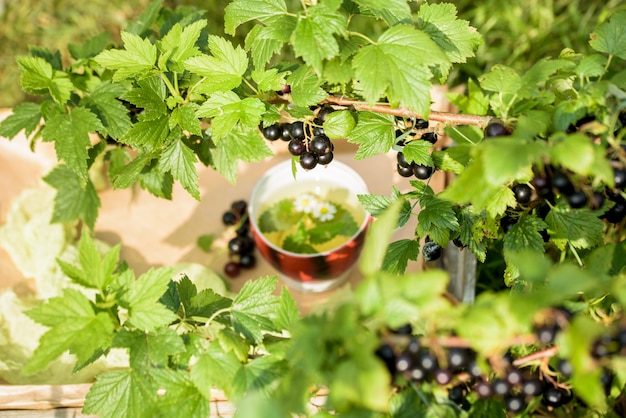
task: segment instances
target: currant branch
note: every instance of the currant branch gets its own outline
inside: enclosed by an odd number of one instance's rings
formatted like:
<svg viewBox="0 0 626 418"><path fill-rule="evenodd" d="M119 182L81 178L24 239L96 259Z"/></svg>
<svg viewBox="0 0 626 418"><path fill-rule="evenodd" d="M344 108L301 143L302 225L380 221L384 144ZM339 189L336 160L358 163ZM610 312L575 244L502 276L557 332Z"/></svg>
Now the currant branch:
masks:
<svg viewBox="0 0 626 418"><path fill-rule="evenodd" d="M364 111L368 111L402 117L410 117L423 118L418 114L404 107L393 108L387 104L377 104L371 105L365 102L348 99L334 96L330 96L323 102L341 106L351 107L357 110ZM428 120L446 123L454 125L474 125L480 128L486 127L493 118L492 116L484 116L449 112L431 111Z"/></svg>

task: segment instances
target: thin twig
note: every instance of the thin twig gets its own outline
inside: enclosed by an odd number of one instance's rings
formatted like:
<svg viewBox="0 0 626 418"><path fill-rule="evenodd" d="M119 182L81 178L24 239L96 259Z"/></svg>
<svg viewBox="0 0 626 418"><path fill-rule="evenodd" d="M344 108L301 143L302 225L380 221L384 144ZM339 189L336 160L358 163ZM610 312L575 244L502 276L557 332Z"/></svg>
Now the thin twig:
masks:
<svg viewBox="0 0 626 418"><path fill-rule="evenodd" d="M359 101L333 96L329 96L324 102L342 106L348 106L361 111L369 111L403 117L415 117L423 119L420 115L404 107L393 108L386 104L375 104L371 105L365 102ZM447 112L431 111L428 118L431 121L442 122L457 125L474 125L480 128L484 128L494 118L491 116L485 116Z"/></svg>

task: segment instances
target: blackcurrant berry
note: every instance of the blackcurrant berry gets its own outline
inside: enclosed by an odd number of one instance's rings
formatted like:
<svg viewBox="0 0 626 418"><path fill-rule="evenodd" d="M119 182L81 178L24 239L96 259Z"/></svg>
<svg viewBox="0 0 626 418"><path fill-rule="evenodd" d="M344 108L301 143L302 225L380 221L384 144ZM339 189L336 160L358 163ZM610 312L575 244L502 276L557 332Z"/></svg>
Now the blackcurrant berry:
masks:
<svg viewBox="0 0 626 418"><path fill-rule="evenodd" d="M537 378L532 378L525 380L522 384L522 393L527 396L538 396L542 393L544 389L544 385L541 379Z"/></svg>
<svg viewBox="0 0 626 418"><path fill-rule="evenodd" d="M224 267L224 272L228 277L233 278L237 277L240 273L240 267L238 263L233 261L229 261L231 262L226 263Z"/></svg>
<svg viewBox="0 0 626 418"><path fill-rule="evenodd" d="M505 380L501 378L495 378L492 383L492 388L494 393L501 396L505 396L509 394L510 390L510 384Z"/></svg>
<svg viewBox="0 0 626 418"><path fill-rule="evenodd" d="M515 386L521 384L523 381L523 373L518 369L512 369L508 370L505 376L506 380L511 386Z"/></svg>
<svg viewBox="0 0 626 418"><path fill-rule="evenodd" d="M542 401L544 405L556 408L563 405L563 391L556 387L553 386L546 389L543 394Z"/></svg>
<svg viewBox="0 0 626 418"><path fill-rule="evenodd" d="M557 363L557 370L564 378L569 379L573 374L573 369L572 365L568 360L564 359L559 359Z"/></svg>
<svg viewBox="0 0 626 418"><path fill-rule="evenodd" d="M456 347L451 347L448 351L447 357L448 361L448 366L453 369L457 369L464 368L469 364L470 358L470 353L468 349Z"/></svg>
<svg viewBox="0 0 626 418"><path fill-rule="evenodd" d="M429 179L432 175L434 171L433 167L428 166L420 164L416 164L413 166L413 170L414 174L418 179L425 180Z"/></svg>
<svg viewBox="0 0 626 418"><path fill-rule="evenodd" d="M509 133L506 127L500 123L498 122L492 122L486 127L484 133L485 137L489 138L503 136L507 136Z"/></svg>
<svg viewBox="0 0 626 418"><path fill-rule="evenodd" d="M509 215L506 215L500 219L500 226L502 229L504 233L505 233L509 232L512 227L517 223L517 219L516 219Z"/></svg>
<svg viewBox="0 0 626 418"><path fill-rule="evenodd" d="M304 151L300 156L300 163L301 167L307 170L315 168L318 162L318 158L317 154L314 153L309 151Z"/></svg>
<svg viewBox="0 0 626 418"><path fill-rule="evenodd" d="M422 249L422 254L426 262L429 262L437 260L441 257L442 253L442 247L435 242L426 242Z"/></svg>
<svg viewBox="0 0 626 418"><path fill-rule="evenodd" d="M618 169L614 169L614 177L615 187L618 189L623 190L626 186L626 171L624 170Z"/></svg>
<svg viewBox="0 0 626 418"><path fill-rule="evenodd" d="M320 126L315 126L312 131L313 136L321 136L325 134L324 128Z"/></svg>
<svg viewBox="0 0 626 418"><path fill-rule="evenodd" d="M244 251L243 250L246 245L244 241L244 237L236 236L238 237L233 238L229 240L228 245L229 253L232 254L240 254Z"/></svg>
<svg viewBox="0 0 626 418"><path fill-rule="evenodd" d="M544 344L550 344L554 342L556 335L558 331L558 327L554 324L542 324L535 327L535 333L539 341Z"/></svg>
<svg viewBox="0 0 626 418"><path fill-rule="evenodd" d="M243 222L236 230L236 235L240 237L246 237L249 235L250 231L250 223L248 222Z"/></svg>
<svg viewBox="0 0 626 418"><path fill-rule="evenodd" d="M433 132L428 132L421 135L421 139L431 143L434 144L437 142L438 138L437 134Z"/></svg>
<svg viewBox="0 0 626 418"><path fill-rule="evenodd" d="M282 129L278 124L274 124L267 127L263 128L263 132L262 130L263 135L267 140L272 141L279 139L282 133Z"/></svg>
<svg viewBox="0 0 626 418"><path fill-rule="evenodd" d="M526 204L530 202L532 194L532 190L530 186L522 183L523 184L517 184L512 188L516 201L520 204Z"/></svg>
<svg viewBox="0 0 626 418"><path fill-rule="evenodd" d="M256 259L253 253L245 253L240 255L239 264L241 268L249 269L253 268L256 264Z"/></svg>
<svg viewBox="0 0 626 418"><path fill-rule="evenodd" d="M431 371L435 370L438 366L438 362L436 356L427 349L421 349L418 354L417 362L418 361L417 365L424 370Z"/></svg>
<svg viewBox="0 0 626 418"><path fill-rule="evenodd" d="M452 372L448 369L441 369L439 368L433 371L433 379L440 385L446 385L451 382L453 376Z"/></svg>
<svg viewBox="0 0 626 418"><path fill-rule="evenodd" d="M540 174L536 174L531 182L538 196L545 199L551 199L553 196L551 185L551 181L549 177Z"/></svg>
<svg viewBox="0 0 626 418"><path fill-rule="evenodd" d="M375 352L375 355L384 362L387 368L391 375L395 375L396 371L395 365L396 361L396 355L394 351L392 346L386 343L380 345Z"/></svg>
<svg viewBox="0 0 626 418"><path fill-rule="evenodd" d="M239 219L239 217L232 211L227 211L223 213L222 218L222 223L225 225L229 226L231 225L235 225Z"/></svg>
<svg viewBox="0 0 626 418"><path fill-rule="evenodd" d="M520 412L526 407L526 403L524 397L520 395L511 395L505 397L505 406L508 411L516 413Z"/></svg>
<svg viewBox="0 0 626 418"><path fill-rule="evenodd" d="M411 167L411 163L407 161L405 156L403 152L398 152L397 155L397 164L402 167L409 168Z"/></svg>
<svg viewBox="0 0 626 418"><path fill-rule="evenodd" d="M281 134L280 139L281 139L286 142L290 141L292 139L291 134L290 124L286 123L285 123L281 125Z"/></svg>
<svg viewBox="0 0 626 418"><path fill-rule="evenodd" d="M467 394L467 391L464 385L454 385L448 392L448 399L453 402L460 405L464 401Z"/></svg>
<svg viewBox="0 0 626 418"><path fill-rule="evenodd" d="M465 246L462 242L461 238L459 237L457 237L452 240L452 241L455 246L459 248L464 248Z"/></svg>
<svg viewBox="0 0 626 418"><path fill-rule="evenodd" d="M399 165L397 165L397 170L399 174L403 177L411 177L414 175L413 168L411 167L403 167Z"/></svg>
<svg viewBox="0 0 626 418"><path fill-rule="evenodd" d="M404 325L394 329L390 330L393 334L400 335L411 335L413 330L411 324L406 324Z"/></svg>
<svg viewBox="0 0 626 418"><path fill-rule="evenodd" d="M406 348L406 351L414 355L418 354L421 348L421 346L420 341L416 338L411 338Z"/></svg>
<svg viewBox="0 0 626 418"><path fill-rule="evenodd" d="M571 208L581 208L586 206L588 202L588 199L586 194L582 191L578 191L566 196L566 198L568 203Z"/></svg>
<svg viewBox="0 0 626 418"><path fill-rule="evenodd" d="M402 373L407 371L411 369L413 366L413 361L414 363L413 357L408 353L403 353L399 355L398 355L395 362L395 367L397 371Z"/></svg>
<svg viewBox="0 0 626 418"><path fill-rule="evenodd" d="M610 198L616 203L600 217L606 219L610 223L618 223L622 221L626 215L626 200L617 195Z"/></svg>
<svg viewBox="0 0 626 418"><path fill-rule="evenodd" d="M304 129L304 125L302 121L295 121L289 125L289 130L290 134L293 139L298 139L303 140L305 137Z"/></svg>
<svg viewBox="0 0 626 418"><path fill-rule="evenodd" d="M236 200L238 201L234 201L231 205L231 209L234 213L240 215L238 216L242 216L246 213L247 207L247 202L244 200Z"/></svg>
<svg viewBox="0 0 626 418"><path fill-rule="evenodd" d="M306 146L303 140L297 139L293 138L295 139L290 140L288 146L288 151L289 151L291 155L298 156L302 154L306 149Z"/></svg>
<svg viewBox="0 0 626 418"><path fill-rule="evenodd" d="M560 192L566 196L572 194L574 191L574 187L566 174L561 172L556 172L552 177L552 186L556 188Z"/></svg>
<svg viewBox="0 0 626 418"><path fill-rule="evenodd" d="M321 155L318 158L318 163L322 165L326 165L330 163L333 160L334 156L333 152L329 152L329 153Z"/></svg>
<svg viewBox="0 0 626 418"><path fill-rule="evenodd" d="M414 128L417 129L425 129L429 127L429 121L424 119L419 119L419 118L415 120Z"/></svg>
<svg viewBox="0 0 626 418"><path fill-rule="evenodd" d="M309 145L311 151L315 153L319 156L319 155L323 155L331 152L331 142L329 138L325 136L315 136L311 141Z"/></svg>
<svg viewBox="0 0 626 418"><path fill-rule="evenodd" d="M321 123L325 123L326 118L329 114L334 112L335 110L332 106L328 105L323 105L318 112L317 117Z"/></svg>
<svg viewBox="0 0 626 418"><path fill-rule="evenodd" d="M474 389L477 395L481 398L488 398L492 396L493 394L493 390L492 385L488 382L484 380L480 379L481 380L478 380L474 387Z"/></svg>

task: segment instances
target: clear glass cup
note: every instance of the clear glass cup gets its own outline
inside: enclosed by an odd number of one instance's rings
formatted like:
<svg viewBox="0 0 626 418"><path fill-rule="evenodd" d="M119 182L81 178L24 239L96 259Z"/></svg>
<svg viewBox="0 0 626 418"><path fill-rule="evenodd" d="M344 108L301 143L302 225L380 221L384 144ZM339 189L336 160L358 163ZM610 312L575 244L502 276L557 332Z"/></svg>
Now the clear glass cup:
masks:
<svg viewBox="0 0 626 418"><path fill-rule="evenodd" d="M276 269L279 277L288 287L303 292L323 292L336 287L345 282L359 257L362 249L366 231L372 219L371 215L360 204L357 194L368 194L367 185L356 171L342 162L335 160L326 166L320 166L310 170L304 170L296 163L294 167L291 160L286 160L270 168L259 180L254 187L249 201L248 212L250 219L251 230L257 249L263 258ZM352 234L339 237L335 236L336 241L345 241L337 246L306 254L286 250L268 238L269 234L264 233L263 223L260 218L268 208L280 201L291 200L301 210L306 210L302 203L312 196L317 205L332 201L338 204L337 216L345 208L350 208L354 222ZM285 221L286 217L296 220L295 210L275 222ZM317 207L317 213L325 210L327 214L333 212ZM316 210L313 206L307 213L312 214ZM303 220L306 213L301 212ZM292 171L295 167L295 177Z"/></svg>

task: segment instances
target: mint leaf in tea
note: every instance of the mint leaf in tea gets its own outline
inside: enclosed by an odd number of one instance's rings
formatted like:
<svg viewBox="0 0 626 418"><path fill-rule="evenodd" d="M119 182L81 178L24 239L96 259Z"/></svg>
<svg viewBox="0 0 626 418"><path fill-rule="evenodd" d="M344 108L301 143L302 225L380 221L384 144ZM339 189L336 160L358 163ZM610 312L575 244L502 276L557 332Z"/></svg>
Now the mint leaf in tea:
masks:
<svg viewBox="0 0 626 418"><path fill-rule="evenodd" d="M364 221L365 212L356 199L350 199L348 190L331 185L326 185L315 182L307 188L300 184L296 193L283 193L277 197L262 210L258 220L260 232L273 244L291 252L305 254L319 253L331 250L342 245L358 232L360 224Z"/></svg>

